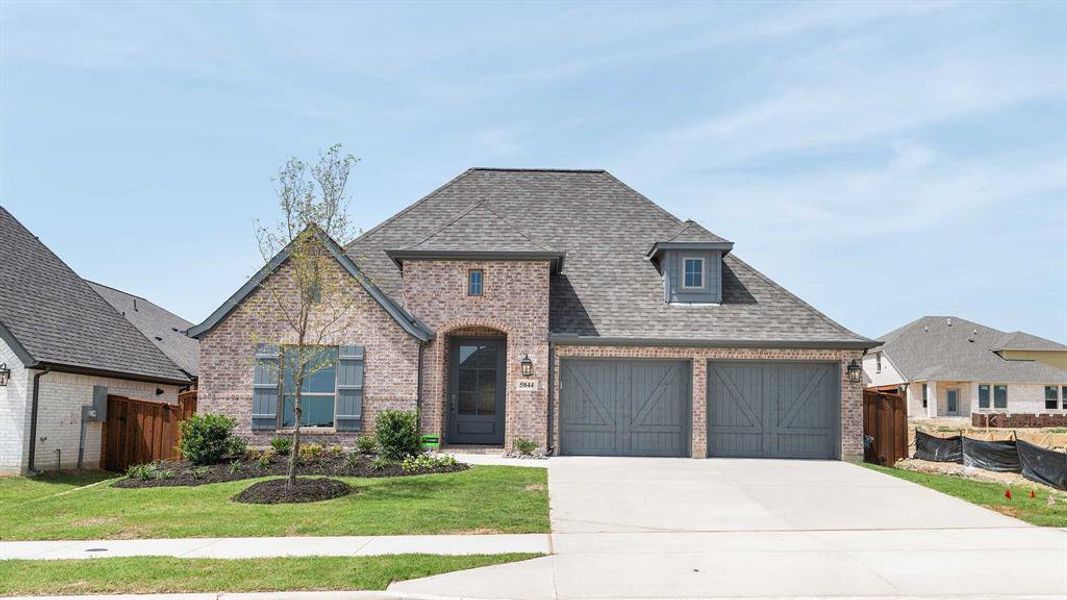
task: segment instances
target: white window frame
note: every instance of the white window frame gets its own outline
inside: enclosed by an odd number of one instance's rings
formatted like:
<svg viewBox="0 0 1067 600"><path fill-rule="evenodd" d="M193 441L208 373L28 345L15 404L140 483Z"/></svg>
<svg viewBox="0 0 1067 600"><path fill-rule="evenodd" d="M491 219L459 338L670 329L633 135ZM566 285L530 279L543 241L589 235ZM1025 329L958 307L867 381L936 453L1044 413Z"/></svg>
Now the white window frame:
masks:
<svg viewBox="0 0 1067 600"><path fill-rule="evenodd" d="M681 280L682 288L689 290L706 289L705 281L706 279L706 261L704 256L687 256L683 255L682 259ZM686 263L691 260L700 261L700 278L701 284L697 286L690 286L686 284L687 275L686 268Z"/></svg>
<svg viewBox="0 0 1067 600"><path fill-rule="evenodd" d="M876 374L882 373L883 366L882 363L882 352L876 352L875 355Z"/></svg>

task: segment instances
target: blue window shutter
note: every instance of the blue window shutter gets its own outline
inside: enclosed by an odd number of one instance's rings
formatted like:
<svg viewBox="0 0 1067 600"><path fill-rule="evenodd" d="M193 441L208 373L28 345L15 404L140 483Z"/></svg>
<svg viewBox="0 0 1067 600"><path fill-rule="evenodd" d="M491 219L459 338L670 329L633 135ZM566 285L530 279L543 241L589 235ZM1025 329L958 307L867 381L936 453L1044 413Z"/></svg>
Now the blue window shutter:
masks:
<svg viewBox="0 0 1067 600"><path fill-rule="evenodd" d="M338 358L336 400L335 428L339 431L358 431L362 429L362 412L364 369L364 346L340 346Z"/></svg>
<svg viewBox="0 0 1067 600"><path fill-rule="evenodd" d="M279 386L278 368L279 358L278 346L269 344L257 344L255 356L255 368L253 386L253 400L251 426L252 430L276 430Z"/></svg>

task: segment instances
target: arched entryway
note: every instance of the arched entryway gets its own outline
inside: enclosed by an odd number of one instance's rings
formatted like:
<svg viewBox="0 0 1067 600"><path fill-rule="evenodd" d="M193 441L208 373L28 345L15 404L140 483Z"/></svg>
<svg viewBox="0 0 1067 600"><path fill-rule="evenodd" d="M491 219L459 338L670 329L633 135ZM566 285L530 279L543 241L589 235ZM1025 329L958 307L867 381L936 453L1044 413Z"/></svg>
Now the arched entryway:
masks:
<svg viewBox="0 0 1067 600"><path fill-rule="evenodd" d="M494 330L469 328L454 331L448 335L448 342L445 379L447 383L446 423L445 442L449 445L503 445L505 437L506 411L506 370L507 338L504 333Z"/></svg>

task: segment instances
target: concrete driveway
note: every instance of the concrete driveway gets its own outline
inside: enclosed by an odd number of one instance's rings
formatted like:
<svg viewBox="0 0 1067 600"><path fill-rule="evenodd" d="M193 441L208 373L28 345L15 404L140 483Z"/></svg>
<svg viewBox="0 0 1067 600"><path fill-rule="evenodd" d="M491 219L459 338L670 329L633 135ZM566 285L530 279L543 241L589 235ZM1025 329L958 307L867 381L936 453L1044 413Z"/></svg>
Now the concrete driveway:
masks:
<svg viewBox="0 0 1067 600"><path fill-rule="evenodd" d="M843 462L712 459L551 458L548 471L555 555L522 563L484 568L397 584L389 591L428 597L503 598L900 597L1067 597L1067 531L1035 527L922 487Z"/></svg>

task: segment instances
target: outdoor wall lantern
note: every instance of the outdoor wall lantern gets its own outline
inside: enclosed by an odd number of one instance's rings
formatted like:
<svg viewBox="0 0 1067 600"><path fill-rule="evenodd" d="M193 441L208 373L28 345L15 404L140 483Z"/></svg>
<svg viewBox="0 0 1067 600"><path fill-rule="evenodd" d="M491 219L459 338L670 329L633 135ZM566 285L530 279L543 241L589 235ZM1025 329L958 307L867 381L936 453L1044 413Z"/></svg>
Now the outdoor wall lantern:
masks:
<svg viewBox="0 0 1067 600"><path fill-rule="evenodd" d="M523 377L528 377L532 376L533 370L533 363L527 353L520 362L521 366L521 372Z"/></svg>
<svg viewBox="0 0 1067 600"><path fill-rule="evenodd" d="M5 363L0 363L0 386L7 386L10 376L10 370Z"/></svg>
<svg viewBox="0 0 1067 600"><path fill-rule="evenodd" d="M861 366L857 360L853 359L848 365L847 370L848 378L851 383L860 383L862 380L862 370Z"/></svg>

